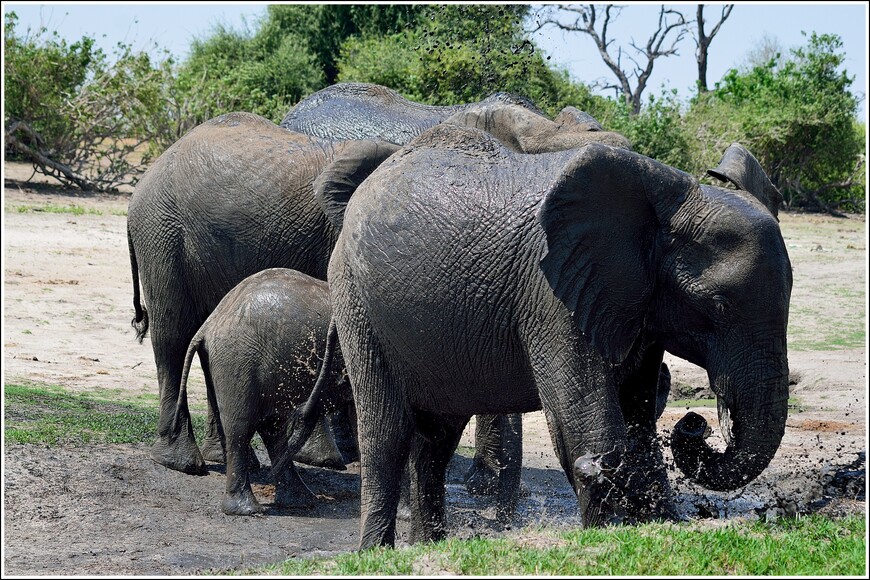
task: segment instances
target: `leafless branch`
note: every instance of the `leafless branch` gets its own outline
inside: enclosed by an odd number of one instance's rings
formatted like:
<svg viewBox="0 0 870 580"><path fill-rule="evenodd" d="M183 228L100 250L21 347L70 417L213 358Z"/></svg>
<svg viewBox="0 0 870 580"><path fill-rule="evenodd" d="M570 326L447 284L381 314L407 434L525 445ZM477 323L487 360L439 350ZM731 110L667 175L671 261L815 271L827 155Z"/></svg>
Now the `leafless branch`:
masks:
<svg viewBox="0 0 870 580"><path fill-rule="evenodd" d="M532 31L537 31L548 25L570 32L580 32L589 36L594 42L604 63L612 72L618 82L618 89L635 115L640 111L641 97L654 68L654 61L659 58L678 54L677 47L685 34L687 23L682 14L677 11L661 7L658 20L658 27L642 48L633 41L629 44L637 53L645 58L646 64L642 66L634 57L623 52L621 47L617 48L615 56L612 52L613 40L608 37L610 27L619 15L623 8L611 4L605 5L602 11L601 5L587 4L585 5L559 5L555 7L548 7L538 12L538 22ZM622 65L623 56L634 65L632 71L625 70ZM629 76L633 76L637 81L636 86L632 88Z"/></svg>

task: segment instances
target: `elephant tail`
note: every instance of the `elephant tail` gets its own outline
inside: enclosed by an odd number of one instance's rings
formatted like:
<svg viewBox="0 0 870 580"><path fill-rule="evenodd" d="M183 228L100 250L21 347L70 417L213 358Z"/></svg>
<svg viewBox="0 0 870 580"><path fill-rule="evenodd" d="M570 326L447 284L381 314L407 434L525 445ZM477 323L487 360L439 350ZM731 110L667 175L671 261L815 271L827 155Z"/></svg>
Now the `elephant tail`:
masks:
<svg viewBox="0 0 870 580"><path fill-rule="evenodd" d="M318 418L322 415L321 401L324 388L328 379L329 373L335 358L336 347L338 343L337 336L337 331L334 318L331 317L323 359L316 382L307 400L293 411L287 425L288 444L285 452L272 467L272 478L278 478L292 463L293 458L300 450L311 435L318 422Z"/></svg>
<svg viewBox="0 0 870 580"><path fill-rule="evenodd" d="M200 328L192 339L187 351L181 376L176 407L171 429L171 433L178 434L180 427L179 423L181 417L190 417L187 407L187 388L188 378L194 354L197 353L202 346L204 341L204 333L203 328ZM208 395L211 399L213 395L209 392Z"/></svg>
<svg viewBox="0 0 870 580"><path fill-rule="evenodd" d="M128 240L128 247L131 264L133 287L133 302L135 315L131 322L132 327L135 329L137 342L142 343L149 326L149 319L147 310L142 305L140 299L140 289L138 264L134 247L128 226L127 236Z"/></svg>

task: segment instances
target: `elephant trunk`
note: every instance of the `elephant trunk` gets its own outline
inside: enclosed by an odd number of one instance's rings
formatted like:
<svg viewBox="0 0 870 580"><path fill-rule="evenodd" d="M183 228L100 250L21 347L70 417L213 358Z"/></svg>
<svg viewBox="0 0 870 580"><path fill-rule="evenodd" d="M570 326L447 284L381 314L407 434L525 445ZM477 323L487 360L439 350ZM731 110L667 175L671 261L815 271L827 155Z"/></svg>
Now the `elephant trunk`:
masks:
<svg viewBox="0 0 870 580"><path fill-rule="evenodd" d="M704 440L707 429L706 419L691 411L677 423L672 434L671 442L675 463L689 478L713 491L729 491L744 486L754 479L766 468L778 449L784 434L788 401L788 366L784 352L773 365L768 364L764 373L743 372L711 374L711 384L727 409L731 420L730 437L726 433L727 447L724 452L715 451ZM753 374L757 381L754 385L744 378ZM734 376L742 376L745 380L733 381Z"/></svg>

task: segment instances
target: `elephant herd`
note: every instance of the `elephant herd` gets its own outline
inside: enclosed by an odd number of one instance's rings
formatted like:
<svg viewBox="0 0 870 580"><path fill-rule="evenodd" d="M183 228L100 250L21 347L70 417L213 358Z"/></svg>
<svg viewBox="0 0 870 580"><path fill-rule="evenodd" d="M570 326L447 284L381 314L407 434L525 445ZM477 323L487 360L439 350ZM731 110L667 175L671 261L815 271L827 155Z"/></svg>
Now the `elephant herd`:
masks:
<svg viewBox="0 0 870 580"><path fill-rule="evenodd" d="M571 106L551 121L529 100L502 92L469 106L433 107L408 101L383 86L342 82L305 98L277 125L247 112L223 115L199 125L166 150L141 179L129 204L128 227L137 337L150 333L159 380L160 413L152 459L172 469L202 474L205 459L227 462L227 486L222 508L231 515L262 511L250 489L251 439L258 431L268 450L276 483L276 504L301 506L314 498L294 469L293 459L359 456L361 485L361 548L393 544L403 473L409 477L412 541L444 538L445 472L468 420L477 415L475 467L468 484L496 492L499 520L509 520L520 488L522 413L543 409L557 456L578 497L583 525L678 518L656 426L670 387L664 351L703 367L717 396L726 449L715 450L705 442L706 420L690 412L674 427L670 443L676 465L691 479L712 490L736 490L761 474L778 449L786 423L788 391L786 332L792 271L776 217L782 199L751 153L734 143L710 175L733 184L730 188L701 184L697 178L632 151L627 140ZM201 451L195 440L186 398L186 379L195 353L203 364L209 404L209 430Z"/></svg>

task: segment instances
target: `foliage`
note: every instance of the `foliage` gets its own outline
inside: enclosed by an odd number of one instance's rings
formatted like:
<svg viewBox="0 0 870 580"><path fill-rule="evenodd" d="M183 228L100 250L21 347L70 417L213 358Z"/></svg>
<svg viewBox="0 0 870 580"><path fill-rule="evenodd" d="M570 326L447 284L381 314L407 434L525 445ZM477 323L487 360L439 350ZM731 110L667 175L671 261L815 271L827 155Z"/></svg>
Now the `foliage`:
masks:
<svg viewBox="0 0 870 580"><path fill-rule="evenodd" d="M697 174L704 169L695 164L695 148L683 122L682 109L676 90L662 92L661 96L650 95L648 102L637 115L623 100L619 102L618 112L609 128L623 133L630 141L635 151L669 165L693 174Z"/></svg>
<svg viewBox="0 0 870 580"><path fill-rule="evenodd" d="M842 68L845 59L840 38L835 35L811 33L807 45L792 50L791 58L782 61L780 55L743 73L735 69L727 73L711 94L699 99L694 108L692 122L699 130L708 131L704 124L714 122L721 140L739 141L753 152L784 196L787 205L825 209L863 210L866 184L862 178L865 151L864 128L855 121L859 99L849 91L853 80Z"/></svg>
<svg viewBox="0 0 870 580"><path fill-rule="evenodd" d="M734 523L725 527L706 528L690 524L650 524L559 532L548 530L525 530L520 540L509 537L495 539L473 538L468 540L450 539L433 544L419 544L403 549L380 548L328 558L299 558L259 570L284 575L329 575L352 576L375 574L405 575L446 573L452 575L549 575L572 576L610 575L630 576L737 575L865 575L866 523L863 517L855 516L834 520L814 515L766 522Z"/></svg>
<svg viewBox="0 0 870 580"><path fill-rule="evenodd" d="M324 78L317 66L316 58L301 35L289 34L272 44L264 37L265 32L253 37L219 27L206 40L194 40L189 57L179 68L174 88L177 102L190 102L185 112L179 111L179 118L185 118L185 130L221 114L234 111L252 112L278 122L292 105L303 97L323 86Z"/></svg>
<svg viewBox="0 0 870 580"><path fill-rule="evenodd" d="M835 35L809 35L807 45L794 49L785 59L768 39L742 68L730 71L714 89L682 104L672 90L650 96L639 112L622 102L593 94L589 86L571 79L566 71L551 65L522 27L531 13L528 5L464 4L284 4L270 5L251 31L238 32L219 26L204 39L194 39L189 57L178 64L167 58L158 62L119 43L112 61L87 36L72 45L45 30L18 34L15 13L6 14L5 117L7 153L31 159L41 172L80 187L105 189L134 182L151 159L195 126L227 111L249 111L278 123L297 101L337 80L383 84L416 102L446 105L478 101L500 90L529 98L551 117L569 104L590 114L606 128L626 134L636 151L702 178L732 142L739 142L753 152L791 206L825 210L864 211L866 181L864 167L866 127L855 119L859 99L850 92L852 79L845 71L841 39Z"/></svg>
<svg viewBox="0 0 870 580"><path fill-rule="evenodd" d="M122 184L135 184L156 151L152 146L164 141L160 137L162 98L168 70L164 64L155 64L146 52L134 52L129 45L118 43L112 63L87 35L71 45L43 27L34 32L29 29L22 35L16 31L17 15L11 11L5 15L4 106L5 141L7 153L33 163L36 171L82 189L110 190Z"/></svg>
<svg viewBox="0 0 870 580"><path fill-rule="evenodd" d="M528 6L470 5L441 5L429 7L428 17L416 28L389 35L363 35L350 37L343 43L338 63L339 81L368 82L389 86L409 99L430 104L449 105L481 100L498 91L510 92L529 98L546 112L553 115L569 104L595 115L602 113L609 114L613 108L606 99L592 95L588 87L570 81L567 73L549 66L546 57L541 54L522 32L522 22L528 11Z"/></svg>

